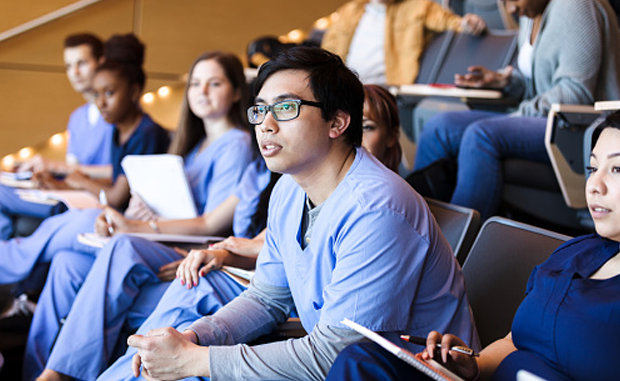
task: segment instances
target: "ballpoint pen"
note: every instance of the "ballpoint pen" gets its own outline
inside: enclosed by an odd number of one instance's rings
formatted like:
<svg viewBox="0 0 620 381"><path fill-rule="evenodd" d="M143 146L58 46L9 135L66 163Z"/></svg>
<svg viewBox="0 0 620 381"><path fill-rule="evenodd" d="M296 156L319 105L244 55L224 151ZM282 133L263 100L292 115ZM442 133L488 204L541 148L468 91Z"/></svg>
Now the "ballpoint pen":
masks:
<svg viewBox="0 0 620 381"><path fill-rule="evenodd" d="M99 195L99 199L100 203L104 208L108 206L108 204L107 197L105 191L101 188ZM105 218L108 225L108 231L110 235L114 235L114 229L112 223L112 221L108 214L104 212Z"/></svg>
<svg viewBox="0 0 620 381"><path fill-rule="evenodd" d="M475 353L472 349L462 346L451 346L450 350L467 355L474 357L476 357L480 354ZM421 337L412 336L406 335L400 335L401 339L416 344L426 346L426 339ZM442 348L441 344L435 343L436 348Z"/></svg>

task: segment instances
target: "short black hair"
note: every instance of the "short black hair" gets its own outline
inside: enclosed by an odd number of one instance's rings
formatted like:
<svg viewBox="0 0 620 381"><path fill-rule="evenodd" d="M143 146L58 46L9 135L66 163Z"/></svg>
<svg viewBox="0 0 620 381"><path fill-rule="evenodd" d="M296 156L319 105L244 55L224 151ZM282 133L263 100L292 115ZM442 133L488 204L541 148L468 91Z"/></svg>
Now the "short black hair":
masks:
<svg viewBox="0 0 620 381"><path fill-rule="evenodd" d="M92 56L97 60L103 55L103 43L100 38L93 34L89 33L80 33L67 36L64 41L64 48L73 48L82 45L87 45L90 47Z"/></svg>
<svg viewBox="0 0 620 381"><path fill-rule="evenodd" d="M258 94L268 78L275 73L285 70L300 70L308 73L309 86L318 102L322 103L322 116L325 121L329 120L340 110L350 115L350 124L344 133L346 142L356 147L361 145L363 131L362 126L364 95L363 87L356 74L351 71L344 63L340 57L320 48L299 46L284 51L260 67L256 81L254 95Z"/></svg>
<svg viewBox="0 0 620 381"><path fill-rule="evenodd" d="M138 84L141 92L146 82L146 76L142 67L144 61L145 47L143 43L134 35L130 33L123 35L113 35L104 43L104 62L96 68L95 72L107 70L116 72L127 80L130 84Z"/></svg>
<svg viewBox="0 0 620 381"><path fill-rule="evenodd" d="M606 117L601 123L599 123L592 134L592 139L591 148L593 149L601 134L604 129L609 128L615 128L620 130L620 110L613 112Z"/></svg>

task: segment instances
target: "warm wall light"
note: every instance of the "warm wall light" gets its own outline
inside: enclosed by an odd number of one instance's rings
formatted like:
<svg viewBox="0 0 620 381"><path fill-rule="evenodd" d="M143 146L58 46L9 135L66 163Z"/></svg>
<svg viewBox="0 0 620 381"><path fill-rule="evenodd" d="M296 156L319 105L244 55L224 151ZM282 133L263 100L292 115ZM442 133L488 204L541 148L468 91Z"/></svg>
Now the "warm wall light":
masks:
<svg viewBox="0 0 620 381"><path fill-rule="evenodd" d="M296 29L291 31L287 34L287 38L289 41L298 43L302 42L303 34L302 30Z"/></svg>
<svg viewBox="0 0 620 381"><path fill-rule="evenodd" d="M15 156L11 154L12 155L8 155L2 158L1 165L4 170L9 170L13 168L15 163Z"/></svg>
<svg viewBox="0 0 620 381"><path fill-rule="evenodd" d="M153 102L155 97L153 96L155 95L151 92L147 92L149 93L145 93L142 98L143 102L149 104Z"/></svg>
<svg viewBox="0 0 620 381"><path fill-rule="evenodd" d="M29 158L34 154L34 150L33 149L29 147L24 147L26 148L23 148L18 151L18 155L20 159L25 159Z"/></svg>
<svg viewBox="0 0 620 381"><path fill-rule="evenodd" d="M171 90L169 86L162 86L157 90L157 94L161 97L163 98L167 97L170 93Z"/></svg>
<svg viewBox="0 0 620 381"><path fill-rule="evenodd" d="M50 139L50 144L53 146L58 146L62 145L63 141L64 141L64 137L62 133L55 133Z"/></svg>
<svg viewBox="0 0 620 381"><path fill-rule="evenodd" d="M326 17L322 17L315 22L314 26L316 29L323 30L327 29L327 28L329 24L329 19Z"/></svg>

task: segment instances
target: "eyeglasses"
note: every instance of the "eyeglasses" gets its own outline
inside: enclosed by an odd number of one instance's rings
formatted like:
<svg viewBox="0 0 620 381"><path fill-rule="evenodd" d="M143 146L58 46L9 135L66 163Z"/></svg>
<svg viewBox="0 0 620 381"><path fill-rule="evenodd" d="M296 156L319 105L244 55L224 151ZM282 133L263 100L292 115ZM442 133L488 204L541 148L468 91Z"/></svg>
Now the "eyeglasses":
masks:
<svg viewBox="0 0 620 381"><path fill-rule="evenodd" d="M247 109L247 116L250 124L255 125L262 124L268 112L271 111L273 116L276 121L287 121L292 120L298 117L300 112L300 105L307 105L315 107L322 108L322 103L302 100L283 100L270 105L256 105L252 106Z"/></svg>

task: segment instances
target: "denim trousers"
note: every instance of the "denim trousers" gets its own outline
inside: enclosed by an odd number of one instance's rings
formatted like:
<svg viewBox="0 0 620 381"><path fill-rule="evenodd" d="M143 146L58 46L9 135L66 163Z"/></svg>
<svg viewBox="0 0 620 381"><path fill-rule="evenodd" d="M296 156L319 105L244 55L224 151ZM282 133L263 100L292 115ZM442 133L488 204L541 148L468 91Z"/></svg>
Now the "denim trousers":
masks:
<svg viewBox="0 0 620 381"><path fill-rule="evenodd" d="M458 169L456 187L451 199L451 203L475 209L479 211L483 220L495 214L501 202L503 177L502 172L502 160L509 158L517 158L550 164L544 145L546 117L521 117L483 111L456 111L437 114L427 122L421 135L417 150L414 170L419 170L440 159L449 158L457 160Z"/></svg>

